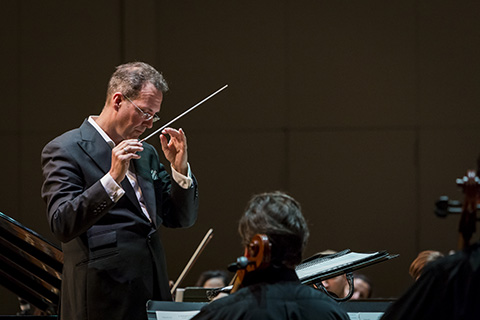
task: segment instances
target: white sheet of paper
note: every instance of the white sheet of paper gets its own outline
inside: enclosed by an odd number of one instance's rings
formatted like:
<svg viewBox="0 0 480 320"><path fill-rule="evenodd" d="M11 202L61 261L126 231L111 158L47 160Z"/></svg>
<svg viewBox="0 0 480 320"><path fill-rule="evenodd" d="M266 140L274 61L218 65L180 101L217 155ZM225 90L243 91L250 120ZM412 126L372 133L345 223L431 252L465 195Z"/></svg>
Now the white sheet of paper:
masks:
<svg viewBox="0 0 480 320"><path fill-rule="evenodd" d="M156 319L159 320L188 320L192 318L197 314L199 313L199 310L195 310L193 311L156 311Z"/></svg>
<svg viewBox="0 0 480 320"><path fill-rule="evenodd" d="M355 312L348 312L348 317L349 315L350 320L379 320L382 316L385 313L381 312L359 312L361 313Z"/></svg>

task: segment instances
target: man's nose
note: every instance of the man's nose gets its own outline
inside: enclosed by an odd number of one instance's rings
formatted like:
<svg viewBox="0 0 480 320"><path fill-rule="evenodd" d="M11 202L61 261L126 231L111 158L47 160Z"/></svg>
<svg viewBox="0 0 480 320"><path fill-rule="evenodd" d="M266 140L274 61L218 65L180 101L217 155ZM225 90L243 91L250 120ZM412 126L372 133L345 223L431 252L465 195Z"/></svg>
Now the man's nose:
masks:
<svg viewBox="0 0 480 320"><path fill-rule="evenodd" d="M144 123L145 127L148 127L146 128L151 129L153 126L153 119L149 119L151 120L145 120Z"/></svg>

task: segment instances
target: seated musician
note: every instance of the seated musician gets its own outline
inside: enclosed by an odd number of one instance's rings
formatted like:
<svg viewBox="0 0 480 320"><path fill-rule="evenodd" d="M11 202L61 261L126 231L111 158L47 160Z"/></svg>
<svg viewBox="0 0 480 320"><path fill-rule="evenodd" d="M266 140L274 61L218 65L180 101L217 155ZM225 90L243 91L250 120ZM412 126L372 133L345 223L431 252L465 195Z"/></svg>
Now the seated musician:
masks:
<svg viewBox="0 0 480 320"><path fill-rule="evenodd" d="M409 269L409 273L412 278L416 281L418 280L422 273L425 267L426 266L430 263L434 261L443 257L444 257L443 253L440 252L435 250L425 250L420 252L417 256L412 262Z"/></svg>
<svg viewBox="0 0 480 320"><path fill-rule="evenodd" d="M207 270L202 273L197 281L195 285L196 287L211 288L217 288L226 287L229 283L231 278L227 270Z"/></svg>
<svg viewBox="0 0 480 320"><path fill-rule="evenodd" d="M357 273L353 273L354 279L354 291L352 297L349 299L353 300L368 299L372 297L373 287L372 282L369 277L363 274ZM347 295L348 289L345 289L345 295Z"/></svg>
<svg viewBox="0 0 480 320"><path fill-rule="evenodd" d="M457 185L462 185L465 196L459 226L459 251L444 257L438 257L438 253L433 252L433 261L428 261L432 256L432 252L423 253L420 257L425 256L429 258L415 261L411 270L412 277L416 279L415 283L394 303L387 309L381 319L386 320L401 320L405 319L420 320L426 319L445 320L457 319L468 320L476 320L480 318L480 241L471 244L473 233L476 233L477 212L480 196L480 185L476 172L470 169L464 179L457 179ZM416 272L418 262L421 266L420 271ZM447 208L446 213L455 213Z"/></svg>
<svg viewBox="0 0 480 320"><path fill-rule="evenodd" d="M246 210L239 223L239 232L247 253L252 238L259 234L267 235L270 245L270 262L266 268L258 269L245 273L240 288L228 296L214 301L205 306L193 319L308 319L349 319L347 314L339 307L335 301L322 292L301 284L294 268L301 262L302 256L309 234L307 225L298 202L286 194L277 192L255 195L248 204Z"/></svg>

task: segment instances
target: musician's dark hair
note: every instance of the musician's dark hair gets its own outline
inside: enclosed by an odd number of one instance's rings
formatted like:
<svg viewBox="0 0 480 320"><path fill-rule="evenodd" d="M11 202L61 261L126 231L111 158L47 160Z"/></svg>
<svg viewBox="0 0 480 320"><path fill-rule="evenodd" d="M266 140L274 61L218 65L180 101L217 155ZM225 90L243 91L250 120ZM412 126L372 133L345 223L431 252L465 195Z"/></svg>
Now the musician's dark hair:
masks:
<svg viewBox="0 0 480 320"><path fill-rule="evenodd" d="M299 264L302 260L302 254L306 246L309 235L308 226L302 214L300 205L295 199L283 192L277 191L276 192L264 193L253 196L247 206L244 214L240 220L239 225L239 232L242 238L242 244L247 247L252 238L257 234L266 234L272 246L271 251L271 265L278 266L284 265L291 268Z"/></svg>
<svg viewBox="0 0 480 320"><path fill-rule="evenodd" d="M107 90L107 100L116 92L120 92L133 100L137 98L140 92L146 84L150 83L154 85L156 89L160 90L164 93L169 89L167 83L162 74L150 65L143 62L131 62L117 66L115 71L110 78Z"/></svg>
<svg viewBox="0 0 480 320"><path fill-rule="evenodd" d="M224 286L227 286L230 281L230 275L227 271L223 270L209 270L202 272L195 285L197 287L203 287L208 280L212 278L222 278L223 282L224 282Z"/></svg>
<svg viewBox="0 0 480 320"><path fill-rule="evenodd" d="M353 272L353 275L354 279L360 279L364 281L365 283L369 285L369 289L368 294L366 298L371 298L373 293L373 283L369 277L364 274L359 273L357 272Z"/></svg>

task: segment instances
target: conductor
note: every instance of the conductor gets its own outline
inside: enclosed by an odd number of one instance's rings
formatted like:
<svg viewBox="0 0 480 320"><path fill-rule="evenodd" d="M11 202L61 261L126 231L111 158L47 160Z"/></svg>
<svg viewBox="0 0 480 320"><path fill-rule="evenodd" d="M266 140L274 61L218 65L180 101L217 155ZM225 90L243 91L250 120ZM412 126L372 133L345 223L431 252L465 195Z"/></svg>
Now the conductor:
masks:
<svg viewBox="0 0 480 320"><path fill-rule="evenodd" d="M197 218L198 200L197 183L191 172L188 162L186 136L182 129L165 128L160 136L163 153L170 163L171 175L160 161L157 152L151 144L139 142L138 138L157 120L164 94L168 89L167 83L161 74L151 66L141 61L119 65L109 80L105 104L99 116L91 116L78 128L65 133L54 139L44 147L41 157L44 181L41 193L47 205L48 222L53 233L61 241L64 257L59 319L69 320L84 319L147 319L145 304L149 299L162 300L171 300L165 256L160 237L160 226L175 228L192 226Z"/></svg>

